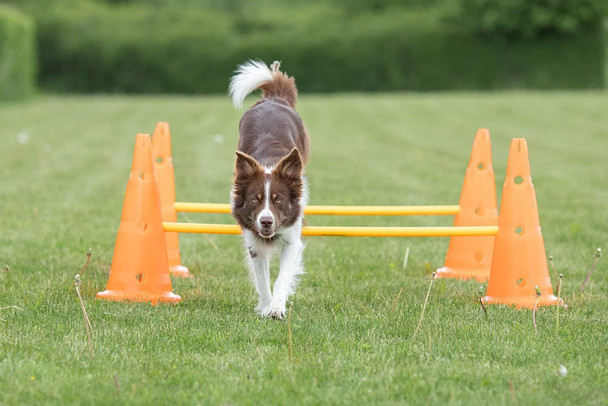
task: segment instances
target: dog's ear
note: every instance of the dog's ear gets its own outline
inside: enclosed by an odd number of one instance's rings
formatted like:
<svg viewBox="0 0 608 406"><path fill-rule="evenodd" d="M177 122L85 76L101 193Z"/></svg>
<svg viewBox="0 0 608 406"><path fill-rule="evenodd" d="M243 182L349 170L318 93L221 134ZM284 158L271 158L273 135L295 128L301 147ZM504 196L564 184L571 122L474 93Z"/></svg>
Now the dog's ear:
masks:
<svg viewBox="0 0 608 406"><path fill-rule="evenodd" d="M259 163L252 157L240 151L236 151L236 155L237 155L235 167L236 169L236 177L244 177L248 178L253 177L259 173L264 171L263 170Z"/></svg>
<svg viewBox="0 0 608 406"><path fill-rule="evenodd" d="M300 178L303 168L302 160L299 152L297 148L293 148L290 153L279 162L275 168L274 172L281 176L288 178Z"/></svg>

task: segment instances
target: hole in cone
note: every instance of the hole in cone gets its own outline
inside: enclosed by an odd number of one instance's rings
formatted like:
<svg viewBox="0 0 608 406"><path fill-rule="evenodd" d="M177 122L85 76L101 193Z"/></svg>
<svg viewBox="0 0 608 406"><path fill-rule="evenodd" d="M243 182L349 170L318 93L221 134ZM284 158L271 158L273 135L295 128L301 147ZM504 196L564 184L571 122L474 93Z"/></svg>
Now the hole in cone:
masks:
<svg viewBox="0 0 608 406"><path fill-rule="evenodd" d="M142 283L144 278L144 277L143 273L138 273L136 276L136 280L140 283Z"/></svg>
<svg viewBox="0 0 608 406"><path fill-rule="evenodd" d="M517 286L521 288L525 287L526 283L525 279L523 278L519 278L516 282Z"/></svg>
<svg viewBox="0 0 608 406"><path fill-rule="evenodd" d="M482 162L480 162L477 166L477 167L479 170L483 170L485 168L485 164Z"/></svg>
<svg viewBox="0 0 608 406"><path fill-rule="evenodd" d="M515 228L515 232L518 236L522 236L524 233L524 228L521 226L519 226Z"/></svg>
<svg viewBox="0 0 608 406"><path fill-rule="evenodd" d="M164 158L160 156L156 158L156 163L158 164L162 164L164 162Z"/></svg>
<svg viewBox="0 0 608 406"><path fill-rule="evenodd" d="M514 178L514 183L518 185L522 184L523 182L523 178L520 176L518 176Z"/></svg>
<svg viewBox="0 0 608 406"><path fill-rule="evenodd" d="M483 207L479 207L475 209L475 214L481 216L484 214L484 210Z"/></svg>
<svg viewBox="0 0 608 406"><path fill-rule="evenodd" d="M144 175L146 175L142 172L140 173L139 173L138 177L142 180L144 180Z"/></svg>

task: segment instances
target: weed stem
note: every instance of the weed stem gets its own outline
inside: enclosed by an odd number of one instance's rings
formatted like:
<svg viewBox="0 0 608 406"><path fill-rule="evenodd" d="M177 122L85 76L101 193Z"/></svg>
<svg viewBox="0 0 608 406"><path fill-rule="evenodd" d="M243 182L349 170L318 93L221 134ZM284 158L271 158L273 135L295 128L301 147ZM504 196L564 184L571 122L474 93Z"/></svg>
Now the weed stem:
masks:
<svg viewBox="0 0 608 406"><path fill-rule="evenodd" d="M392 316L395 310L397 304L402 293L403 288L400 288L400 291L399 291L397 296L394 301L392 306L391 313L390 312L391 316Z"/></svg>
<svg viewBox="0 0 608 406"><path fill-rule="evenodd" d="M289 362L291 365L292 359L292 333L291 329L292 311L292 302L289 302L288 321L288 341L289 351L288 349Z"/></svg>
<svg viewBox="0 0 608 406"><path fill-rule="evenodd" d="M423 306L418 324L412 338L412 340L414 340L421 325L428 300L431 290L433 282L436 276L436 275L435 271L434 273L433 271L431 280Z"/></svg>
<svg viewBox="0 0 608 406"><path fill-rule="evenodd" d="M559 280L558 275L556 268L554 264L553 258L554 257L550 256L548 258L551 265L554 273L555 275L556 280ZM559 296L559 284L556 292L556 296Z"/></svg>
<svg viewBox="0 0 608 406"><path fill-rule="evenodd" d="M87 267L91 258L92 254L91 248L89 248L86 253L87 259L84 265L79 274L79 275L83 275L83 274Z"/></svg>
<svg viewBox="0 0 608 406"><path fill-rule="evenodd" d="M91 356L94 356L94 352L92 346L92 335L94 334L92 326L84 305L84 302L81 295L80 288L82 284L80 275L84 272L88 265L92 255L91 249L89 248L86 253L87 259L80 273L75 275L74 280L74 286L78 296L81 309L83 313L83 317L86 331L87 335L88 346Z"/></svg>
<svg viewBox="0 0 608 406"><path fill-rule="evenodd" d="M601 257L601 248L598 248L594 256L595 258L593 263L587 275L587 276L580 289L580 290L581 295L583 291L590 279L592 273L596 265Z"/></svg>
<svg viewBox="0 0 608 406"><path fill-rule="evenodd" d="M411 247L407 246L404 257L403 267L404 271L407 267L408 261L409 260L410 248Z"/></svg>
<svg viewBox="0 0 608 406"><path fill-rule="evenodd" d="M479 302L485 314L485 317L488 318L488 314L486 309L483 303L483 300L480 296L479 301Z"/></svg>
<svg viewBox="0 0 608 406"><path fill-rule="evenodd" d="M559 274L558 284L557 295L557 309L556 328L556 333L558 332L559 326L559 320L560 304L561 304L560 300L561 286L562 286L563 274Z"/></svg>
<svg viewBox="0 0 608 406"><path fill-rule="evenodd" d="M537 336L539 335L537 328L536 319L535 317L538 304L541 294L541 292L538 286L535 287L536 295L537 295L534 307L532 316L533 320L534 329Z"/></svg>

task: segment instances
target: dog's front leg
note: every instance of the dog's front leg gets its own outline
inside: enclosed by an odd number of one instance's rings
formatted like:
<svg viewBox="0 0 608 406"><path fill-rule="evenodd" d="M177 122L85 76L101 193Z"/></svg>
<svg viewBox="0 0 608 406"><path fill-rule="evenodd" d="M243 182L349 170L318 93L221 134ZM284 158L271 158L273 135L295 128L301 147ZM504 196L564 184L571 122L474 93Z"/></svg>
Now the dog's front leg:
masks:
<svg viewBox="0 0 608 406"><path fill-rule="evenodd" d="M286 302L289 296L294 292L297 285L299 275L303 273L302 259L303 245L300 238L301 230L301 225L297 225L283 235L283 241L284 245L282 250L279 274L274 285L272 300L270 304L268 316L278 319L282 319L285 315L286 309Z"/></svg>
<svg viewBox="0 0 608 406"><path fill-rule="evenodd" d="M258 295L258 304L255 311L264 316L268 315L270 303L272 298L270 286L270 266L271 252L267 247L260 245L251 232L247 230L245 233L245 245L246 245L249 268L251 277Z"/></svg>

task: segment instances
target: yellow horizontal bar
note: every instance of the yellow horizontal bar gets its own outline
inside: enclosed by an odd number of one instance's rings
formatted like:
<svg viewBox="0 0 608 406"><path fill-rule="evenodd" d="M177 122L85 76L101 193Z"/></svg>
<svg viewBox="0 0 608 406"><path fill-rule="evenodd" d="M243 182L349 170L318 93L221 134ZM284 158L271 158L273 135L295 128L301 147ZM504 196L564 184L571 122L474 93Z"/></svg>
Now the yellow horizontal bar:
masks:
<svg viewBox="0 0 608 406"><path fill-rule="evenodd" d="M322 206L307 206L303 212L308 215L386 215L397 216L420 215L457 215L461 207L457 205L450 206L446 205L440 206L332 206L324 205Z"/></svg>
<svg viewBox="0 0 608 406"><path fill-rule="evenodd" d="M307 206L303 212L308 215L392 215L397 216L420 215L457 215L460 209L458 205L413 206L333 206L326 205L322 206ZM199 203L178 202L174 203L176 211L181 212L216 213L230 213L230 205L218 203Z"/></svg>
<svg viewBox="0 0 608 406"><path fill-rule="evenodd" d="M460 236L492 236L497 234L498 230L498 226L473 226L451 227L340 227L318 226L307 226L302 229L302 236L338 236L361 237L437 237ZM216 234L241 234L241 229L238 225L185 223L165 222L163 225L165 231L174 232L193 233Z"/></svg>
<svg viewBox="0 0 608 406"><path fill-rule="evenodd" d="M235 235L242 234L242 231L239 225L215 224L187 223L167 222L163 222L164 231L171 232L191 233L212 234L228 234Z"/></svg>
<svg viewBox="0 0 608 406"><path fill-rule="evenodd" d="M203 203L181 202L175 202L174 205L176 212L187 212L210 213L225 213L229 214L231 212L231 208L230 204L216 203Z"/></svg>

